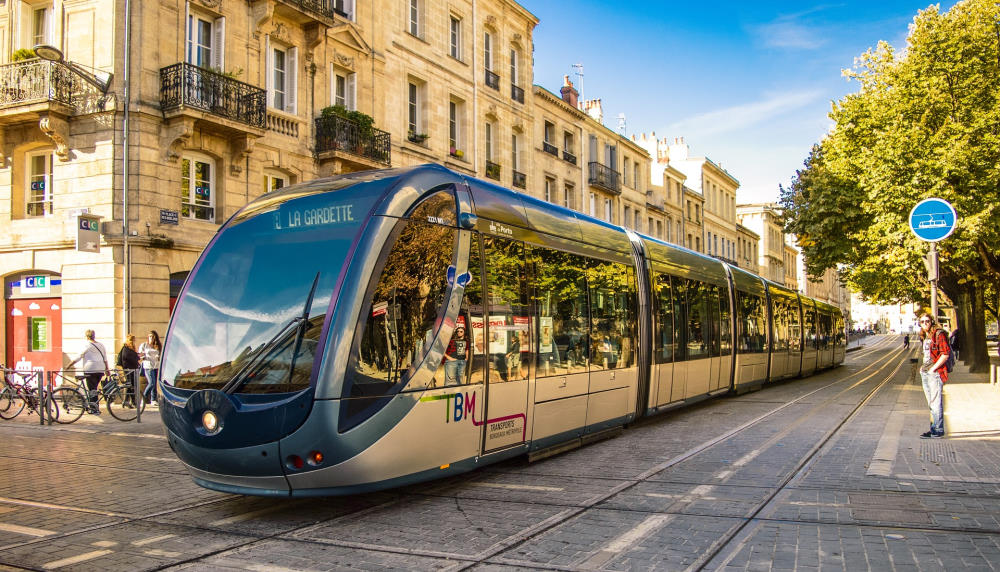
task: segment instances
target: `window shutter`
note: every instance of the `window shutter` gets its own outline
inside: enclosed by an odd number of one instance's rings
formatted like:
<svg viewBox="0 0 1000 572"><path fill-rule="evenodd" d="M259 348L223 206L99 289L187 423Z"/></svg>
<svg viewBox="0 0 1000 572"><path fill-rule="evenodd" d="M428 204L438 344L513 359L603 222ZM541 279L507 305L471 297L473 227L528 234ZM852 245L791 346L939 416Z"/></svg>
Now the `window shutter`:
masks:
<svg viewBox="0 0 1000 572"><path fill-rule="evenodd" d="M346 90L346 98L347 108L352 111L356 110L356 73L351 73L347 75Z"/></svg>
<svg viewBox="0 0 1000 572"><path fill-rule="evenodd" d="M213 29L212 64L220 73L224 73L225 35L225 17L219 17L214 22Z"/></svg>
<svg viewBox="0 0 1000 572"><path fill-rule="evenodd" d="M355 10L355 0L345 0L344 5L344 10L348 15L348 19L352 21L356 21Z"/></svg>
<svg viewBox="0 0 1000 572"><path fill-rule="evenodd" d="M296 104L297 98L297 77L298 73L297 60L297 47L292 47L287 52L287 66L288 68L286 76L286 99L287 103L285 111L293 114L297 114L297 108Z"/></svg>
<svg viewBox="0 0 1000 572"><path fill-rule="evenodd" d="M266 69L265 72L265 84L267 103L266 102L267 107L273 107L274 101L274 80L273 82L274 64L273 51L271 46L269 34L265 38Z"/></svg>
<svg viewBox="0 0 1000 572"><path fill-rule="evenodd" d="M193 38L192 21L190 10L190 2L185 2L185 9L186 34L185 53L185 62L190 63L195 63L192 54L192 42Z"/></svg>

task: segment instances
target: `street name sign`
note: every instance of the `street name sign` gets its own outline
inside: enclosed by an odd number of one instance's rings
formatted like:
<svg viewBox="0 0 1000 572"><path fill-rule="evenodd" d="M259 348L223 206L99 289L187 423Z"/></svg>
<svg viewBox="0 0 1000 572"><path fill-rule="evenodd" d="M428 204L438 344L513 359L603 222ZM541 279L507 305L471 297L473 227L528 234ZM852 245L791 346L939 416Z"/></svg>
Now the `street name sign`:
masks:
<svg viewBox="0 0 1000 572"><path fill-rule="evenodd" d="M953 206L945 200L937 198L929 198L918 203L911 211L909 217L909 225L912 232L920 239L929 242L937 242L950 236L955 229L957 218L957 214Z"/></svg>

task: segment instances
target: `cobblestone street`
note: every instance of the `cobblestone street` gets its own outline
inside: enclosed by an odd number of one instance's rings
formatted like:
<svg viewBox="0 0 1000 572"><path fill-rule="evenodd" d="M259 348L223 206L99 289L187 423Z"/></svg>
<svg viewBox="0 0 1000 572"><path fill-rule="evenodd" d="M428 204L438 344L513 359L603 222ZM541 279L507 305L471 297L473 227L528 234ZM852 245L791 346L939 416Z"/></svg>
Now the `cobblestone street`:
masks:
<svg viewBox="0 0 1000 572"><path fill-rule="evenodd" d="M1000 391L982 375L971 375L959 364L946 390L947 439L919 440L928 418L923 392L895 338L876 338L849 355L845 365L824 374L698 405L637 423L618 437L531 464L520 458L452 478L368 495L296 500L234 496L198 488L168 447L155 408L144 415L141 425L92 415L71 426L41 426L33 415L0 424L0 570L502 570L525 569L588 570L780 570L784 569L993 570L1000 568Z"/></svg>

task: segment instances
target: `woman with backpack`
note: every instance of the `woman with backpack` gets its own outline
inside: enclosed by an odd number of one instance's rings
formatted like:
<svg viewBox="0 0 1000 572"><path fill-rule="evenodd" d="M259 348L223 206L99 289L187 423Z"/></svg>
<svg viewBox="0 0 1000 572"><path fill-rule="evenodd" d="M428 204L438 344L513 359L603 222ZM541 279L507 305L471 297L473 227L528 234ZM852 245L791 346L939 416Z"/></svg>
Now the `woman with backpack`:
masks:
<svg viewBox="0 0 1000 572"><path fill-rule="evenodd" d="M925 313L919 319L923 358L920 373L924 392L930 409L931 417L930 430L920 435L921 438L940 438L944 436L943 402L943 385L947 382L948 374L946 366L950 353L950 349L946 332L940 329L935 321L929 314Z"/></svg>

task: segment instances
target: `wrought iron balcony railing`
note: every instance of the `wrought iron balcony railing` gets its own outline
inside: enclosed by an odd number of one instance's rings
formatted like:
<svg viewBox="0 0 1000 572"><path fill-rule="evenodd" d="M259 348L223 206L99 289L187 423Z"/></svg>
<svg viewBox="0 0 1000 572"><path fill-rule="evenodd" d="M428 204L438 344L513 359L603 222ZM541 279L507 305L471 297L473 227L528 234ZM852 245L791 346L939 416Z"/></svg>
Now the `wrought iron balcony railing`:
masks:
<svg viewBox="0 0 1000 572"><path fill-rule="evenodd" d="M487 86L495 90L499 91L500 80L499 75L487 69L485 72L485 82Z"/></svg>
<svg viewBox="0 0 1000 572"><path fill-rule="evenodd" d="M554 145L546 141L543 141L543 151L557 157L559 156L558 148Z"/></svg>
<svg viewBox="0 0 1000 572"><path fill-rule="evenodd" d="M328 151L342 151L363 157L387 166L391 164L390 133L374 128L364 128L355 122L336 115L325 116L315 119L316 135L316 152L320 153Z"/></svg>
<svg viewBox="0 0 1000 572"><path fill-rule="evenodd" d="M524 104L524 90L513 83L511 86L511 95L512 99L520 103Z"/></svg>
<svg viewBox="0 0 1000 572"><path fill-rule="evenodd" d="M334 20L336 14L347 20L348 14L344 11L337 8L336 3L332 0L281 0L287 4L296 7L302 12L330 20Z"/></svg>
<svg viewBox="0 0 1000 572"><path fill-rule="evenodd" d="M589 162L589 184L616 193L620 193L619 173L609 167L597 162L592 162Z"/></svg>
<svg viewBox="0 0 1000 572"><path fill-rule="evenodd" d="M69 68L61 63L39 59L23 61L0 65L0 108L47 101L55 101L73 106L73 97L81 82Z"/></svg>
<svg viewBox="0 0 1000 572"><path fill-rule="evenodd" d="M516 171L512 171L512 183L514 187L522 189L526 189L526 174Z"/></svg>
<svg viewBox="0 0 1000 572"><path fill-rule="evenodd" d="M486 177L499 181L501 177L501 165L488 160L486 162L485 173Z"/></svg>
<svg viewBox="0 0 1000 572"><path fill-rule="evenodd" d="M231 78L219 73L187 63L179 63L161 69L161 107L164 112L187 107L198 109L238 122L259 128L266 128L266 91L260 88Z"/></svg>
<svg viewBox="0 0 1000 572"><path fill-rule="evenodd" d="M575 165L577 164L577 157L573 154L568 151L564 150L562 153L563 160Z"/></svg>

